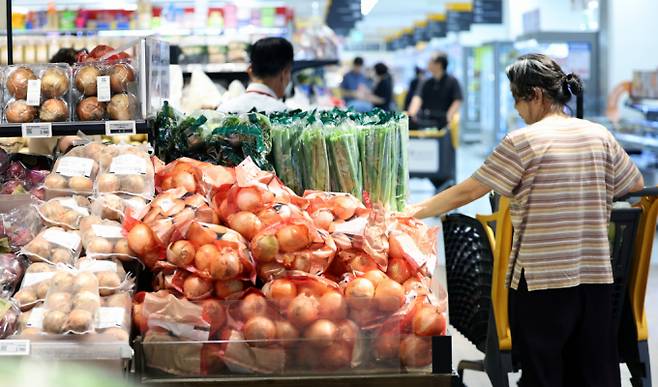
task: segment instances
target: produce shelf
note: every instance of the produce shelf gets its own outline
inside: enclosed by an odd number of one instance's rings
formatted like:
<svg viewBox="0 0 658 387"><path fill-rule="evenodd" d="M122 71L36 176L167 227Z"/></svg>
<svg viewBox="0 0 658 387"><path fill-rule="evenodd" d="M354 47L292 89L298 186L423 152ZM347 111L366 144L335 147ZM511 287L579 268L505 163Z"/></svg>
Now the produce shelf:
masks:
<svg viewBox="0 0 658 387"><path fill-rule="evenodd" d="M60 136L75 135L81 132L87 135L106 135L106 121L95 121L91 122L60 122L52 123L52 136ZM5 123L0 125L0 137L22 137L22 124L15 124ZM141 134L149 133L150 129L147 120L136 120L135 125L136 133Z"/></svg>
<svg viewBox="0 0 658 387"><path fill-rule="evenodd" d="M28 354L16 352L16 347L7 346L3 346L1 353L4 356L26 356L32 359L59 361L82 360L92 360L96 361L101 360L130 360L133 356L133 351L128 341L107 341L102 339L101 335L95 335L98 337L92 338L79 338L79 340L73 340L69 337L64 336L48 339L29 339L19 336L15 336L6 340L2 340L3 344L9 344L16 343L20 345L25 342L28 342Z"/></svg>

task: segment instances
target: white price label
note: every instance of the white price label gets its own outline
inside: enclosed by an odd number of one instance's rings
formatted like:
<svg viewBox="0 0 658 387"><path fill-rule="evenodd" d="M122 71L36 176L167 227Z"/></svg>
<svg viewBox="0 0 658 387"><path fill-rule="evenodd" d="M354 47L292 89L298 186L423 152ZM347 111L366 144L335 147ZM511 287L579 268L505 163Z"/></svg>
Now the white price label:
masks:
<svg viewBox="0 0 658 387"><path fill-rule="evenodd" d="M91 226L96 236L104 238L113 239L123 239L122 229L120 226L104 225L100 225L96 224Z"/></svg>
<svg viewBox="0 0 658 387"><path fill-rule="evenodd" d="M102 260L98 260L87 258L78 261L78 270L82 272L90 272L94 273L105 272L117 272L117 265L114 261Z"/></svg>
<svg viewBox="0 0 658 387"><path fill-rule="evenodd" d="M436 139L409 139L408 150L408 168L410 172L423 173L435 173L439 171L440 164L439 151L439 141Z"/></svg>
<svg viewBox="0 0 658 387"><path fill-rule="evenodd" d="M37 79L38 80L28 80L27 95L26 103L30 106L39 106L41 103L41 80Z"/></svg>
<svg viewBox="0 0 658 387"><path fill-rule="evenodd" d="M44 239L50 243L58 245L66 248L72 251L77 251L80 246L80 237L77 233L71 232L59 231L61 230L47 229L42 235Z"/></svg>
<svg viewBox="0 0 658 387"><path fill-rule="evenodd" d="M72 210L81 215L86 217L90 215L89 212L86 208L79 206L75 199L71 198L65 198L67 199L63 199L59 200L59 203L64 207Z"/></svg>
<svg viewBox="0 0 658 387"><path fill-rule="evenodd" d="M125 135L136 135L136 121L106 121L105 126L106 136Z"/></svg>
<svg viewBox="0 0 658 387"><path fill-rule="evenodd" d="M0 340L0 356L29 356L30 352L30 340Z"/></svg>
<svg viewBox="0 0 658 387"><path fill-rule="evenodd" d="M96 329L103 329L115 327L121 327L125 325L125 318L126 310L121 307L101 307L98 312L96 324Z"/></svg>
<svg viewBox="0 0 658 387"><path fill-rule="evenodd" d="M42 329L43 325L43 321L46 309L42 307L37 307L32 309L30 315L26 324L27 327L34 328Z"/></svg>
<svg viewBox="0 0 658 387"><path fill-rule="evenodd" d="M110 76L99 76L96 78L97 84L97 100L100 102L109 102L111 99Z"/></svg>
<svg viewBox="0 0 658 387"><path fill-rule="evenodd" d="M60 159L57 168L55 172L68 177L81 176L90 177L94 166L94 160L92 159L70 156L68 156Z"/></svg>
<svg viewBox="0 0 658 387"><path fill-rule="evenodd" d="M135 155L129 154L125 154L113 158L110 167L109 172L119 175L131 175L146 174L147 168L147 162L145 159Z"/></svg>
<svg viewBox="0 0 658 387"><path fill-rule="evenodd" d="M22 137L31 138L48 138L52 137L52 123L23 123L21 126L22 133Z"/></svg>
<svg viewBox="0 0 658 387"><path fill-rule="evenodd" d="M42 282L51 279L55 274L55 272L40 272L38 273L26 273L23 279L22 286L21 288L27 288L31 286Z"/></svg>

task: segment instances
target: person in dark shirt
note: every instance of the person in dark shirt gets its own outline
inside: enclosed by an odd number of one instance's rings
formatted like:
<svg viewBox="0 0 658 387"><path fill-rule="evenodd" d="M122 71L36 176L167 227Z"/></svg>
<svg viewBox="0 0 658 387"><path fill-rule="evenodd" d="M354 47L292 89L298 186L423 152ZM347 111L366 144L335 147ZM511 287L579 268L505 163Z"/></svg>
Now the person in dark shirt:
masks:
<svg viewBox="0 0 658 387"><path fill-rule="evenodd" d="M372 93L369 99L375 107L385 110L393 110L393 84L391 76L386 65L382 63L377 63L374 68L376 79L376 83Z"/></svg>
<svg viewBox="0 0 658 387"><path fill-rule="evenodd" d="M368 78L364 73L364 60L360 57L354 58L351 70L345 74L340 86L343 99L344 99L347 106L361 112L372 110L372 104L363 97L367 94L370 86L370 82Z"/></svg>
<svg viewBox="0 0 658 387"><path fill-rule="evenodd" d="M448 66L448 57L443 53L440 52L433 55L429 62L428 69L433 76L419 85L411 102L408 111L411 121L412 127L435 127L442 128L448 125L460 108L462 99L462 92L458 81L451 75L447 74L446 70Z"/></svg>
<svg viewBox="0 0 658 387"><path fill-rule="evenodd" d="M417 66L415 68L415 77L411 81L408 88L404 103L404 109L406 112L409 108L412 99L418 87L419 83L421 83L424 79L425 74L425 70Z"/></svg>

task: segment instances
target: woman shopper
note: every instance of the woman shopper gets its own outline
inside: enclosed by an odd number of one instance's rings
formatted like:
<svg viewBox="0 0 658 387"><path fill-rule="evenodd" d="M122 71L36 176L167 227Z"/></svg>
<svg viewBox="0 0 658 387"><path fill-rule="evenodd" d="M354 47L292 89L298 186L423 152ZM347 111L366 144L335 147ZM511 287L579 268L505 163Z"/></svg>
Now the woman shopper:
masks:
<svg viewBox="0 0 658 387"><path fill-rule="evenodd" d="M510 290L510 316L513 344L520 354L522 371L520 386L545 387L567 386L600 387L621 385L616 340L616 329L612 322L612 286L613 280L607 230L614 198L643 188L643 178L624 150L604 127L588 121L569 117L564 110L572 95L582 96L582 84L577 75L564 73L558 64L545 55L532 54L521 57L507 69L516 109L528 126L508 134L479 169L465 181L431 198L411 207L410 211L420 218L439 215L476 200L492 190L511 199L511 213L514 230L513 244L507 274L507 285Z"/></svg>

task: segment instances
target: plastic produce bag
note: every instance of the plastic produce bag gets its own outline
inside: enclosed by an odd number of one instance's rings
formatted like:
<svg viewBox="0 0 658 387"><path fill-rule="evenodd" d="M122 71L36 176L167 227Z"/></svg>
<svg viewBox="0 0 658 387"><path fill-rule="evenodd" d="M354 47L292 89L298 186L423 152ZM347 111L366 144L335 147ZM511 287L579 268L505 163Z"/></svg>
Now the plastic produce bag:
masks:
<svg viewBox="0 0 658 387"><path fill-rule="evenodd" d="M85 272L93 273L97 277L99 292L100 296L104 297L111 296L117 293L131 291L134 285L134 281L125 271L120 261L116 260L97 260L90 258L83 258L78 261L76 266L80 273Z"/></svg>
<svg viewBox="0 0 658 387"><path fill-rule="evenodd" d="M81 240L79 233L75 231L67 231L62 228L56 227L51 227L43 230L29 243L22 248L20 254L27 256L31 261L36 262L41 261L53 264L61 263L71 265L73 265L80 255L82 247Z"/></svg>
<svg viewBox="0 0 658 387"><path fill-rule="evenodd" d="M44 203L37 207L39 214L47 226L57 226L72 230L79 229L79 224L81 219L90 215L89 211L90 203L89 198L82 196L73 196L71 197L60 197L54 198Z"/></svg>
<svg viewBox="0 0 658 387"><path fill-rule="evenodd" d="M303 130L301 136L301 146L304 162L302 166L304 186L307 189L326 191L331 191L331 179L328 160L329 160L323 125L316 115L309 115L307 119L306 126Z"/></svg>
<svg viewBox="0 0 658 387"><path fill-rule="evenodd" d="M14 296L22 311L28 311L42 302L45 298L50 285L50 280L55 273L55 266L41 262L33 263L27 268L19 289Z"/></svg>
<svg viewBox="0 0 658 387"><path fill-rule="evenodd" d="M25 261L13 254L0 254L0 298L7 298L13 295L21 280L27 266Z"/></svg>
<svg viewBox="0 0 658 387"><path fill-rule="evenodd" d="M304 188L302 169L304 164L301 146L301 135L305 118L305 113L300 112L292 113L285 112L283 113L276 113L271 117L272 125L272 157L277 175L280 179L298 195L303 194Z"/></svg>
<svg viewBox="0 0 658 387"><path fill-rule="evenodd" d="M111 220L121 222L123 221L127 210L130 209L132 213L138 213L146 207L147 203L143 198L137 196L108 194L101 194L92 198L92 202L90 210L91 214L102 219Z"/></svg>
<svg viewBox="0 0 658 387"><path fill-rule="evenodd" d="M60 196L73 194L86 195L90 195L93 193L94 183L99 171L99 157L106 146L96 143L90 143L86 145L74 148L62 157L58 158L50 175L46 177L44 184L47 192L47 197Z"/></svg>
<svg viewBox="0 0 658 387"><path fill-rule="evenodd" d="M33 240L41 229L41 221L37 211L32 205L24 204L11 210L6 213L0 213L0 253L6 253L18 251L25 245Z"/></svg>
<svg viewBox="0 0 658 387"><path fill-rule="evenodd" d="M95 259L109 259L116 258L122 261L127 261L138 258L130 248L126 237L123 233L123 229L120 223L108 220L101 220L95 217L90 217L84 222L80 230L82 241L86 256Z"/></svg>
<svg viewBox="0 0 658 387"><path fill-rule="evenodd" d="M124 194L138 196L148 200L153 198L154 194L154 169L150 157L144 148L130 145L112 145L103 149L100 158L100 164L101 170L94 186L96 192L100 194L105 193Z"/></svg>
<svg viewBox="0 0 658 387"><path fill-rule="evenodd" d="M213 190L220 189L235 183L235 172L233 168L215 165L205 162L198 161L190 158L181 158L162 166L156 165L156 191L161 192L176 188L183 188L187 192L200 194L207 198Z"/></svg>
<svg viewBox="0 0 658 387"><path fill-rule="evenodd" d="M4 298L0 298L0 339L4 339L16 333L18 328L19 322L20 310L18 306L13 302L9 300Z"/></svg>

